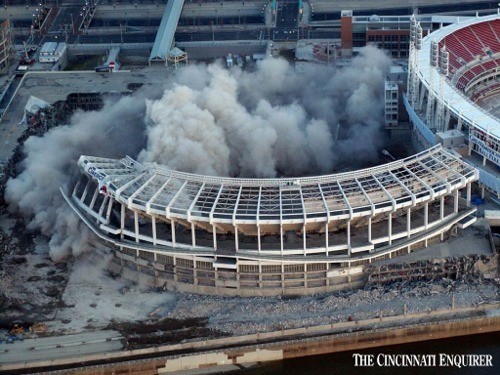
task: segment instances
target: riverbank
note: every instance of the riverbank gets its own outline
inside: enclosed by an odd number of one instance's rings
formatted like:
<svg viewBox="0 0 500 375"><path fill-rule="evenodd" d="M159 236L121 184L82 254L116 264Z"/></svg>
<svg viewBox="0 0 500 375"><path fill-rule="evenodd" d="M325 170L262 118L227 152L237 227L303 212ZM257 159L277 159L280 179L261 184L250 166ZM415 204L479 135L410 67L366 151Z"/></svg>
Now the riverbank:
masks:
<svg viewBox="0 0 500 375"><path fill-rule="evenodd" d="M473 308L450 309L425 313L407 314L356 321L343 322L324 325L199 341L141 349L106 353L45 361L1 365L0 370L9 373L26 373L37 371L73 368L74 374L109 374L116 372L149 374L168 373L176 373L186 370L192 371L198 369L205 373L209 370L220 371L229 371L253 365L257 362L271 361L397 344L500 331L500 302Z"/></svg>

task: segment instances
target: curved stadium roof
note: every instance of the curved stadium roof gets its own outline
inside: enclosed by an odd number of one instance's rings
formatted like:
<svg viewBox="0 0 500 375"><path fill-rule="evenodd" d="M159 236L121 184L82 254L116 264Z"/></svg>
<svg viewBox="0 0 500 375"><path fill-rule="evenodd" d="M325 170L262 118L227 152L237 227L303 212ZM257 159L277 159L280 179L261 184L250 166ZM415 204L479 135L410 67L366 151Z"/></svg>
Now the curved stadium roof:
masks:
<svg viewBox="0 0 500 375"><path fill-rule="evenodd" d="M455 187L477 178L475 169L447 152L438 145L408 158L372 168L351 172L313 177L278 179L250 179L204 176L174 171L154 163L141 164L128 157L123 159L110 159L87 156L80 156L79 165L88 175L107 187L108 194L121 203L146 213L178 218L190 221L216 222L231 224L276 224L318 222L372 215L383 212L392 212L399 208L414 205L448 193Z"/></svg>

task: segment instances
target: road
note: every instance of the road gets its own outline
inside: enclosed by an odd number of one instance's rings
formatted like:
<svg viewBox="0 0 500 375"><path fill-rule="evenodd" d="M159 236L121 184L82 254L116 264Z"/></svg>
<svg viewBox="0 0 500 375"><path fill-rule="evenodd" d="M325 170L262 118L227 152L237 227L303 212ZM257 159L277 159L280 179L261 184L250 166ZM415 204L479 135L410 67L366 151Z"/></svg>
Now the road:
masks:
<svg viewBox="0 0 500 375"><path fill-rule="evenodd" d="M0 344L0 356L2 365L17 363L38 361L45 360L50 360L56 358L65 358L120 350L123 346L121 342L123 338L117 331L97 331L70 335L46 337L42 338L27 339L9 344L4 343Z"/></svg>
<svg viewBox="0 0 500 375"><path fill-rule="evenodd" d="M272 33L272 38L274 41L295 40L299 39L298 19L299 13L299 4L298 0L283 0L278 2L277 11L276 27Z"/></svg>

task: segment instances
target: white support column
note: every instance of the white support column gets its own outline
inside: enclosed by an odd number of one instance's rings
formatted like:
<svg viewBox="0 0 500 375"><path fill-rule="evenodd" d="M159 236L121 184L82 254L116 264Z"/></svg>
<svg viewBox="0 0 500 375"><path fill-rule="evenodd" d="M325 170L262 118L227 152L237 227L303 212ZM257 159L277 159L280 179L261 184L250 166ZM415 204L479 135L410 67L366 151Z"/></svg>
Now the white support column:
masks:
<svg viewBox="0 0 500 375"><path fill-rule="evenodd" d="M76 183L72 192L72 196L76 196L76 194L78 190L79 186L80 188L81 179L82 178L78 179L77 183Z"/></svg>
<svg viewBox="0 0 500 375"><path fill-rule="evenodd" d="M372 219L370 216L368 219L368 242L371 243L372 239Z"/></svg>
<svg viewBox="0 0 500 375"><path fill-rule="evenodd" d="M428 204L426 201L424 208L424 228L427 229L428 229Z"/></svg>
<svg viewBox="0 0 500 375"><path fill-rule="evenodd" d="M443 220L444 218L444 205L445 201L444 196L441 196L440 201L440 220Z"/></svg>
<svg viewBox="0 0 500 375"><path fill-rule="evenodd" d="M458 213L459 207L459 195L460 193L458 189L455 191L454 200L454 213Z"/></svg>
<svg viewBox="0 0 500 375"><path fill-rule="evenodd" d="M153 245L156 246L156 241L157 237L156 230L156 219L154 215L151 216L152 224L152 231ZM155 255L156 257L156 252Z"/></svg>
<svg viewBox="0 0 500 375"><path fill-rule="evenodd" d="M325 225L325 241L326 253L328 257L329 240L329 233L328 222L326 222Z"/></svg>
<svg viewBox="0 0 500 375"><path fill-rule="evenodd" d="M110 224L110 217L114 200L112 199L114 198L110 197L105 219L106 220L106 224Z"/></svg>
<svg viewBox="0 0 500 375"><path fill-rule="evenodd" d="M237 252L239 249L239 241L238 228L235 224L234 229L235 227L235 248Z"/></svg>
<svg viewBox="0 0 500 375"><path fill-rule="evenodd" d="M137 211L134 211L134 220L135 236L135 240L138 244L139 240L139 228L138 215Z"/></svg>
<svg viewBox="0 0 500 375"><path fill-rule="evenodd" d="M195 257L194 256L192 260L193 264L193 280L195 285L198 285L198 281L196 269L197 269L196 264L197 263L195 259Z"/></svg>
<svg viewBox="0 0 500 375"><path fill-rule="evenodd" d="M104 209L108 201L109 197L110 196L105 196L102 201L100 206L99 209L98 213L99 217L103 217L103 215Z"/></svg>
<svg viewBox="0 0 500 375"><path fill-rule="evenodd" d="M482 165L485 166L487 162L487 159L484 155L483 158Z"/></svg>
<svg viewBox="0 0 500 375"><path fill-rule="evenodd" d="M483 185L481 185L481 199L485 199L485 186Z"/></svg>
<svg viewBox="0 0 500 375"><path fill-rule="evenodd" d="M411 235L411 209L412 208L408 207L407 212L407 237L409 238Z"/></svg>
<svg viewBox="0 0 500 375"><path fill-rule="evenodd" d="M89 205L89 207L92 211L93 209L93 208L97 199L99 192L99 191L100 190L96 189Z"/></svg>
<svg viewBox="0 0 500 375"><path fill-rule="evenodd" d="M389 240L388 242L390 246L392 243L392 213L389 213L388 220L388 236Z"/></svg>
<svg viewBox="0 0 500 375"><path fill-rule="evenodd" d="M173 219L171 219L171 228L172 240L172 244L175 249L176 246L176 236L175 227L175 223Z"/></svg>
<svg viewBox="0 0 500 375"><path fill-rule="evenodd" d="M350 219L348 219L347 224L347 237L348 253L349 257L351 254L351 234Z"/></svg>
<svg viewBox="0 0 500 375"><path fill-rule="evenodd" d="M466 188L467 189L466 192L467 207L470 207L471 203L471 182L467 183Z"/></svg>
<svg viewBox="0 0 500 375"><path fill-rule="evenodd" d="M88 192L88 188L90 184L90 179L87 183L80 199L81 202L85 202L84 201L86 197Z"/></svg>
<svg viewBox="0 0 500 375"><path fill-rule="evenodd" d="M421 94L419 96L419 104L418 108L420 112L422 110L424 97L427 96L428 99L430 95L428 90L427 90L425 86L422 86L421 90Z"/></svg>
<svg viewBox="0 0 500 375"><path fill-rule="evenodd" d="M195 226L193 222L191 222L191 232L192 242L192 246L195 247L196 245L196 235Z"/></svg>
<svg viewBox="0 0 500 375"><path fill-rule="evenodd" d="M306 225L304 222L303 231L303 245L304 257L306 254L307 245L306 240Z"/></svg>
<svg viewBox="0 0 500 375"><path fill-rule="evenodd" d="M258 252L261 252L261 232L259 224L257 227L257 231L258 247Z"/></svg>
<svg viewBox="0 0 500 375"><path fill-rule="evenodd" d="M216 233L216 229L215 225L212 226L213 234L213 246L215 252L217 249L217 244Z"/></svg>
<svg viewBox="0 0 500 375"><path fill-rule="evenodd" d="M280 254L283 255L284 246L283 241L283 229L281 224L280 227Z"/></svg>
<svg viewBox="0 0 500 375"><path fill-rule="evenodd" d="M125 206L122 202L121 207L121 225L120 223L121 231L120 238L123 239L124 237L123 232L125 225Z"/></svg>

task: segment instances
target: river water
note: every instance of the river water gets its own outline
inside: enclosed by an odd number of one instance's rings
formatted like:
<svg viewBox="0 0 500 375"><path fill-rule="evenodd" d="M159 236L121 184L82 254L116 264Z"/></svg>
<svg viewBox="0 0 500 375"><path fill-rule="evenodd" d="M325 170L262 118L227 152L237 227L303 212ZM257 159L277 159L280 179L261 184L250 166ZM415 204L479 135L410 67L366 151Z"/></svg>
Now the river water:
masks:
<svg viewBox="0 0 500 375"><path fill-rule="evenodd" d="M407 375L418 374L427 374L450 375L458 374L487 375L500 374L500 332L457 337L453 338L374 348L369 349L293 359L270 363L255 369L240 371L239 373L255 375L294 374L320 375L333 374L358 374L367 375L378 374L382 375L403 374ZM433 354L437 357L439 353L452 354L488 354L492 356L493 367L431 367L355 367L353 353L368 354L373 354L376 358L379 353L390 354Z"/></svg>

